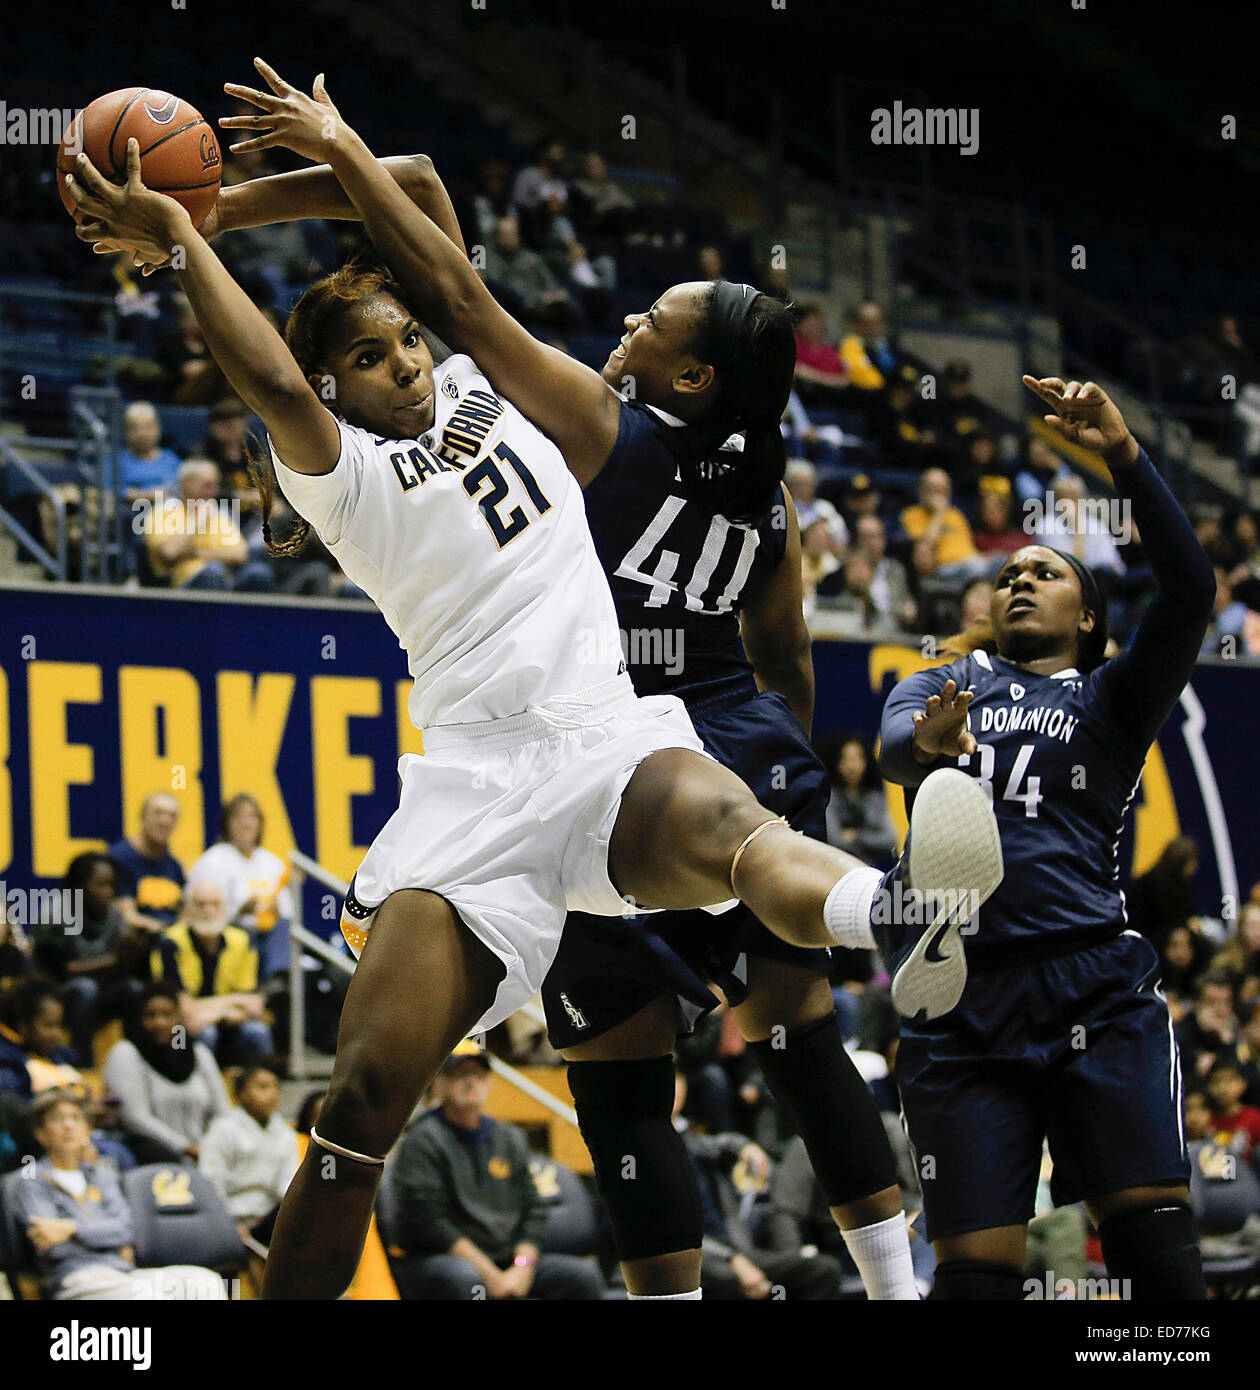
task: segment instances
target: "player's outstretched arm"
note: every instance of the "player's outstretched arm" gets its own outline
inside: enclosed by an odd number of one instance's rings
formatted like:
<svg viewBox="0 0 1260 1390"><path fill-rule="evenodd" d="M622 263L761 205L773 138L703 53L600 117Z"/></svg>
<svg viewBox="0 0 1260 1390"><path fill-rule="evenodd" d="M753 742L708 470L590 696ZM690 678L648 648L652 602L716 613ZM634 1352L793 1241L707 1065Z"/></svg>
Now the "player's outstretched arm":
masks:
<svg viewBox="0 0 1260 1390"><path fill-rule="evenodd" d="M314 160L327 160L360 216L373 243L406 292L411 308L435 334L459 351L469 353L496 388L557 444L577 479L585 485L599 472L615 443L620 420L620 400L596 372L537 340L497 303L472 266L434 222L408 199L334 107L319 76L310 97L285 82L259 58L255 65L272 91L268 93L232 84L225 91L260 108L259 116L224 118L224 127L265 132L232 148L237 151L281 145Z"/></svg>
<svg viewBox="0 0 1260 1390"><path fill-rule="evenodd" d="M122 249L145 255L146 259L170 257L211 352L235 392L264 421L280 453L297 472L325 474L334 470L340 454L340 436L336 423L321 403L277 332L238 285L194 227L186 211L174 200L146 188L141 181L139 143L131 138L127 148L127 181L122 187L108 182L82 153L77 158L78 176L67 180L76 205L101 223L105 238L95 248L99 253Z"/></svg>
<svg viewBox="0 0 1260 1390"><path fill-rule="evenodd" d="M359 220L359 214L327 164L310 168L268 176L221 188L216 203L198 229L206 242L227 231L309 219ZM466 249L452 202L428 155L383 157L378 163L461 251ZM86 219L75 228L77 237L91 243L100 239L100 224ZM160 267L144 261L146 275Z"/></svg>

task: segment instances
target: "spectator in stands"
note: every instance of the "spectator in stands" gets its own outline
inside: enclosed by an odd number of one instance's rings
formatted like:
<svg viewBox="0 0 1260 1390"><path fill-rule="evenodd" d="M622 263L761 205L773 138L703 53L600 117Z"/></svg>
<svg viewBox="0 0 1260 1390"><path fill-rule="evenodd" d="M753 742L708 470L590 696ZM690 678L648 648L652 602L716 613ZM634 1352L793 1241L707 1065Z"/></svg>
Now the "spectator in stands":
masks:
<svg viewBox="0 0 1260 1390"><path fill-rule="evenodd" d="M224 890L216 880L207 878L187 883L184 920L163 932L152 958L152 975L173 984L181 991L181 1008L190 1031L224 1062L250 1062L273 1053L271 1026L265 1021L263 997L257 992L258 956L244 930L229 924Z"/></svg>
<svg viewBox="0 0 1260 1390"><path fill-rule="evenodd" d="M220 502L221 481L218 466L206 459L187 459L179 471L179 499L168 498L152 510L152 525L146 538L149 565L155 577L173 588L222 590L267 591L273 584L270 568L249 560L248 549L236 522L233 505Z"/></svg>
<svg viewBox="0 0 1260 1390"><path fill-rule="evenodd" d="M1229 581L1233 595L1253 610L1260 609L1260 545L1257 540L1257 519L1251 511L1240 510L1234 512L1228 519L1225 531L1225 550Z"/></svg>
<svg viewBox="0 0 1260 1390"><path fill-rule="evenodd" d="M972 367L965 360L952 360L946 364L941 374L941 392L929 408L929 414L941 447L948 459L957 460L961 456L968 441L975 432L983 429L993 421L993 412L974 394Z"/></svg>
<svg viewBox="0 0 1260 1390"><path fill-rule="evenodd" d="M490 1088L489 1062L483 1050L470 1039L456 1048L433 1084L437 1106L417 1119L403 1136L390 1178L397 1201L399 1240L409 1253L423 1257L410 1280L400 1275L400 1294L405 1298L472 1300L480 1295L491 1299L520 1298L596 1300L602 1297L604 1283L595 1264L576 1256L540 1253L547 1217L530 1173L528 1147L522 1130L484 1114Z"/></svg>
<svg viewBox="0 0 1260 1390"><path fill-rule="evenodd" d="M848 312L847 319L850 330L840 344L840 356L846 366L851 384L860 391L880 391L896 371L898 360L889 340L882 309L874 302L867 302Z"/></svg>
<svg viewBox="0 0 1260 1390"><path fill-rule="evenodd" d="M872 438L885 466L901 468L921 468L936 451L937 434L930 426L930 418L917 389L918 377L914 369L907 364L903 366L890 378L886 392L873 408L871 427Z"/></svg>
<svg viewBox="0 0 1260 1390"><path fill-rule="evenodd" d="M622 238L630 228L634 202L608 174L606 162L598 152L592 151L584 156L582 176L570 186L570 202L574 224L583 236L605 239Z"/></svg>
<svg viewBox="0 0 1260 1390"><path fill-rule="evenodd" d="M290 221L262 226L237 228L222 245L224 258L238 279L244 283L253 296L266 298L274 302L283 300L289 288L308 281L318 268L312 257L303 221ZM224 184L231 185L277 172L264 162L257 173L247 175L239 166L229 163L224 175Z"/></svg>
<svg viewBox="0 0 1260 1390"><path fill-rule="evenodd" d="M842 494L840 510L848 526L850 534L856 534L862 518L878 517L883 495L866 474L860 472L849 479Z"/></svg>
<svg viewBox="0 0 1260 1390"><path fill-rule="evenodd" d="M1015 480L1015 493L1021 512L1026 503L1034 499L1043 504L1047 493L1053 491L1058 478L1066 472L1065 467L1058 455L1044 440L1034 437L1028 441L1026 466L1017 472Z"/></svg>
<svg viewBox="0 0 1260 1390"><path fill-rule="evenodd" d="M722 1054L723 1019L727 1007L722 1006L696 1019L689 1033L677 1039L675 1064L687 1083L686 1115L711 1133L735 1129L734 1077Z"/></svg>
<svg viewBox="0 0 1260 1390"><path fill-rule="evenodd" d="M231 922L249 933L250 941L259 953L261 978L265 981L288 969L289 926L293 913L292 895L288 887L289 871L286 862L261 845L265 822L257 799L247 793L238 793L224 805L220 819L219 840L202 854L189 871L190 879L212 878L222 886Z"/></svg>
<svg viewBox="0 0 1260 1390"><path fill-rule="evenodd" d="M1040 515L1034 517L1031 535L1034 540L1069 552L1097 573L1102 570L1118 576L1125 572L1125 565L1119 554L1116 542L1104 519L1106 504L1105 499L1095 499L1103 505L1096 516L1087 501L1087 491L1084 481L1077 474L1067 473L1056 481L1054 488L1054 505L1043 508Z"/></svg>
<svg viewBox="0 0 1260 1390"><path fill-rule="evenodd" d="M836 540L829 523L824 517L816 516L814 520L802 529L801 535L803 592L808 616L823 584L833 575L839 575L839 583L843 584L842 560L844 552Z"/></svg>
<svg viewBox="0 0 1260 1390"><path fill-rule="evenodd" d="M870 592L874 576L873 566L865 556L853 551L842 562L838 572L821 580L817 586L818 597L827 600L830 626L839 636L858 638L871 636L881 624L881 615Z"/></svg>
<svg viewBox="0 0 1260 1390"><path fill-rule="evenodd" d="M700 248L697 258L697 265L700 279L708 281L722 280L727 278L723 256L721 250L715 245L705 245Z"/></svg>
<svg viewBox="0 0 1260 1390"><path fill-rule="evenodd" d="M889 868L896 858L896 836L889 814L883 784L869 750L862 739L852 735L829 749L826 760L831 782L831 794L826 813L827 838L829 843L874 866Z"/></svg>
<svg viewBox="0 0 1260 1390"><path fill-rule="evenodd" d="M1259 653L1250 649L1247 639L1247 605L1234 598L1226 570L1217 564L1214 568L1217 584L1213 616L1205 634L1201 657L1218 657L1224 655L1255 655Z"/></svg>
<svg viewBox="0 0 1260 1390"><path fill-rule="evenodd" d="M1177 926L1198 922L1192 884L1199 868L1199 849L1196 841L1190 836L1180 835L1169 841L1156 863L1146 872L1133 880L1126 894L1126 902L1129 924L1161 950L1170 931Z"/></svg>
<svg viewBox="0 0 1260 1390"><path fill-rule="evenodd" d="M509 306L518 306L526 321L532 324L556 328L571 328L580 324L580 314L568 291L558 284L549 267L538 253L523 246L518 222L511 217L501 219L496 226L494 242L486 248L483 275L495 294ZM503 290L511 298L503 298Z"/></svg>
<svg viewBox="0 0 1260 1390"><path fill-rule="evenodd" d="M995 585L987 578L979 578L967 586L962 599L960 617L960 629L966 631L988 621L991 610L991 601Z"/></svg>
<svg viewBox="0 0 1260 1390"><path fill-rule="evenodd" d="M905 568L899 560L887 554L887 537L885 525L877 515L871 514L858 517L854 537L854 551L865 558L872 567L873 575L870 587L870 597L877 611L881 625L897 629L912 629L917 617L916 605L910 591Z"/></svg>
<svg viewBox="0 0 1260 1390"><path fill-rule="evenodd" d="M817 495L817 469L806 459L789 459L785 470L784 481L796 507L798 522L802 531L819 519L825 522L832 540L841 553L847 547L849 536L846 524L833 504Z"/></svg>
<svg viewBox="0 0 1260 1390"><path fill-rule="evenodd" d="M158 346L157 359L167 373L169 403L185 405L209 405L228 394L226 379L207 348L198 321L188 301L181 294L175 302L175 323L167 328Z"/></svg>
<svg viewBox="0 0 1260 1390"><path fill-rule="evenodd" d="M501 219L512 216L511 182L509 166L506 161L499 159L488 159L481 164L471 202L472 212L471 223L475 230L476 242L483 246L489 245L494 236L496 226Z"/></svg>
<svg viewBox="0 0 1260 1390"><path fill-rule="evenodd" d="M130 930L114 900L118 870L108 855L91 850L72 859L63 881L62 903L69 905L69 916L33 925L34 957L38 967L61 984L68 1029L81 1066L92 1066L92 1039L97 1028L108 1019L127 1015L142 988L135 974L143 953L143 934Z"/></svg>
<svg viewBox="0 0 1260 1390"><path fill-rule="evenodd" d="M524 214L522 221L527 222L529 217L549 195L558 194L567 202L568 190L565 174L567 152L563 142L551 135L538 142L534 161L520 170L513 183L511 201L519 214Z"/></svg>
<svg viewBox="0 0 1260 1390"><path fill-rule="evenodd" d="M785 304L790 304L793 298L789 267L780 258L772 258L761 273L758 282L758 287L765 293Z"/></svg>
<svg viewBox="0 0 1260 1390"><path fill-rule="evenodd" d="M152 494L159 489L173 489L181 466L179 456L172 450L161 446L161 424L155 407L148 402L136 401L128 405L123 413L124 445L118 456L118 474L119 490L129 499Z"/></svg>
<svg viewBox="0 0 1260 1390"><path fill-rule="evenodd" d="M1235 1060L1239 1029L1233 1010L1233 995L1229 977L1209 970L1199 980L1192 1012L1185 1018L1176 1032L1181 1053L1183 1072L1189 1081L1201 1082L1220 1061Z"/></svg>
<svg viewBox="0 0 1260 1390"><path fill-rule="evenodd" d="M1241 1012L1243 1006L1249 1006L1260 997L1260 903L1249 902L1242 905L1235 927L1225 944L1212 961L1212 969L1227 976L1232 984L1236 1009Z"/></svg>
<svg viewBox="0 0 1260 1390"><path fill-rule="evenodd" d="M10 1189L16 1216L33 1246L45 1295L55 1300L190 1299L222 1300L227 1297L221 1280L213 1271L190 1265L138 1270L135 1266L133 1221L112 1167L87 1156L91 1151L89 1123L81 1100L65 1092L51 1091L38 1098L31 1109L35 1135L44 1152L30 1178Z"/></svg>
<svg viewBox="0 0 1260 1390"><path fill-rule="evenodd" d="M116 903L128 928L144 931L152 937L176 921L181 903L185 878L183 868L170 851L170 842L178 823L180 811L178 800L169 793L157 792L147 796L141 807L139 829L136 837L122 837L109 846L108 855L117 868Z"/></svg>
<svg viewBox="0 0 1260 1390"><path fill-rule="evenodd" d="M211 1121L200 1146L199 1168L224 1197L244 1244L253 1250L252 1242L264 1247L269 1245L280 1203L300 1163L296 1131L278 1114L281 1096L278 1076L264 1065L251 1065L243 1069L236 1081L236 1105Z"/></svg>
<svg viewBox="0 0 1260 1390"><path fill-rule="evenodd" d="M1247 1084L1247 1089L1244 1099L1249 1104L1260 1109L1260 1001L1255 1001L1251 1006L1243 1025L1237 1053Z"/></svg>
<svg viewBox="0 0 1260 1390"><path fill-rule="evenodd" d="M31 967L32 943L22 928L8 919L4 902L0 898L0 991L9 983L26 975Z"/></svg>
<svg viewBox="0 0 1260 1390"><path fill-rule="evenodd" d="M42 1091L63 1087L84 1091L83 1078L74 1066L64 1022L64 1012L57 984L46 976L32 974L13 985L0 999L0 1090L10 1091L26 1102Z"/></svg>
<svg viewBox="0 0 1260 1390"><path fill-rule="evenodd" d="M740 1187L749 1192L768 1187L772 1166L767 1153L744 1135L732 1132L701 1135L682 1118L687 1094L687 1080L679 1073L675 1083L674 1125L679 1129L700 1185L704 1219L702 1286L704 1298L730 1300L764 1300L775 1296L776 1285L789 1298L828 1300L840 1297L840 1266L833 1257L825 1254L805 1255L801 1248L779 1252L756 1243L741 1201ZM736 1186L735 1170L739 1172L740 1188Z"/></svg>
<svg viewBox="0 0 1260 1390"><path fill-rule="evenodd" d="M921 573L927 562L926 557L930 553L931 573L942 579L967 580L983 573L989 566L976 550L969 523L963 513L952 504L950 479L943 469L933 468L925 471L920 481L917 504L907 508L901 513L901 524L906 535L916 546L916 566Z"/></svg>
<svg viewBox="0 0 1260 1390"><path fill-rule="evenodd" d="M1250 1162L1260 1148L1260 1110L1243 1102L1248 1084L1236 1059L1224 1058L1213 1067L1207 1078L1206 1087L1212 1108L1212 1126L1221 1142L1233 1152Z"/></svg>
<svg viewBox="0 0 1260 1390"><path fill-rule="evenodd" d="M800 305L795 332L797 352L795 374L796 390L806 404L829 405L840 400L849 384L849 371L836 348L827 342L826 323L820 308L814 304Z"/></svg>
<svg viewBox="0 0 1260 1390"><path fill-rule="evenodd" d="M191 1038L181 1020L178 988L161 981L146 987L126 1024L124 1038L111 1049L102 1071L105 1089L120 1100L119 1122L127 1144L140 1163L175 1161L195 1163L199 1158L201 1142L211 1122L231 1110L226 1088L212 1052L204 1044Z"/></svg>
<svg viewBox="0 0 1260 1390"><path fill-rule="evenodd" d="M1005 481L997 436L987 429L977 428L961 442L961 448L952 457L948 469L956 495L970 503L974 502L986 484Z"/></svg>
<svg viewBox="0 0 1260 1390"><path fill-rule="evenodd" d="M243 403L233 396L214 403L209 410L208 434L197 454L218 466L223 497L240 500L242 507L255 505L257 493L247 473L247 427L248 413Z"/></svg>
<svg viewBox="0 0 1260 1390"><path fill-rule="evenodd" d="M1174 927L1166 934L1161 953L1161 981L1175 1025L1181 1022L1195 995L1198 979L1208 968L1211 956L1210 945L1204 937L1186 923Z"/></svg>
<svg viewBox="0 0 1260 1390"><path fill-rule="evenodd" d="M1012 493L1010 483L1005 479L992 478L980 487L977 522L973 535L973 543L981 554L1006 556L1028 543L1029 537L1012 519Z"/></svg>

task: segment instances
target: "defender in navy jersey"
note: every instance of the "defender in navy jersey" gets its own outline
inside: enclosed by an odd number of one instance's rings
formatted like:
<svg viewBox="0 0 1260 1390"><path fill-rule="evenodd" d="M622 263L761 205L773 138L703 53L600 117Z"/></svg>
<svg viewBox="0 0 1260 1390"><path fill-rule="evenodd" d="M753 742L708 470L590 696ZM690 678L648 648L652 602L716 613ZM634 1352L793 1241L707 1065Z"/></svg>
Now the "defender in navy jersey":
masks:
<svg viewBox="0 0 1260 1390"><path fill-rule="evenodd" d="M1128 927L1116 861L1119 836L1150 745L1189 680L1213 606L1214 570L1178 504L1104 392L1096 384L1024 379L1055 411L1045 418L1067 438L1102 452L1140 533L1159 588L1128 650L1105 661L1105 607L1091 573L1070 555L1032 544L1010 556L996 582L988 640L951 664L906 678L893 691L883 712L880 765L886 777L907 787L907 803L930 771L946 762L975 777L993 802L1007 876L967 931L924 932L875 911L875 932L891 968L906 974L911 1002L931 997L935 977L955 980L951 1010L903 1022L897 1076L911 1140L924 1163L925 1211L939 1261L936 1297L1020 1298L1025 1227L1032 1214L1044 1138L1049 1140L1057 1202L1085 1201L1099 1229L1109 1270L1142 1298L1202 1298L1203 1284L1190 1213L1179 1060L1152 946ZM886 900L895 901L896 870Z"/></svg>

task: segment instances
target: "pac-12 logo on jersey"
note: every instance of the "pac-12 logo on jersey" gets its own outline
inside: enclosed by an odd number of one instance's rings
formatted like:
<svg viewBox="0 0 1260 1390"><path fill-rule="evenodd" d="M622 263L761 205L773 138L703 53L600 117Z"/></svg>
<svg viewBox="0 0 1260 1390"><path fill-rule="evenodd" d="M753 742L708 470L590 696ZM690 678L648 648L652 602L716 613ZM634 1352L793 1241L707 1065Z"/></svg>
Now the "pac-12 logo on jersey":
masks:
<svg viewBox="0 0 1260 1390"><path fill-rule="evenodd" d="M452 399L459 399L459 388L453 376L446 378L443 382L441 389L446 396Z"/></svg>

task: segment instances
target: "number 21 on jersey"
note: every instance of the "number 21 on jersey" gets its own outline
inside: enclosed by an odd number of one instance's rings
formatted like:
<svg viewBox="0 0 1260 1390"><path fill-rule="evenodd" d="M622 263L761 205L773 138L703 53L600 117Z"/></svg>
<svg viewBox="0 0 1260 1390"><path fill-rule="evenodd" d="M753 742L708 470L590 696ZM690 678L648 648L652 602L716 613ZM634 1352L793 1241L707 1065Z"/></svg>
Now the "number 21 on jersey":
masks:
<svg viewBox="0 0 1260 1390"><path fill-rule="evenodd" d="M507 444L500 444L489 456L465 475L461 482L468 496L476 502L500 550L523 532L532 522L523 507L513 506L505 518L499 510L500 505L508 498L509 486L498 463L505 463L516 475L538 515L545 515L552 505L542 492L532 473L516 453Z"/></svg>

